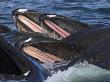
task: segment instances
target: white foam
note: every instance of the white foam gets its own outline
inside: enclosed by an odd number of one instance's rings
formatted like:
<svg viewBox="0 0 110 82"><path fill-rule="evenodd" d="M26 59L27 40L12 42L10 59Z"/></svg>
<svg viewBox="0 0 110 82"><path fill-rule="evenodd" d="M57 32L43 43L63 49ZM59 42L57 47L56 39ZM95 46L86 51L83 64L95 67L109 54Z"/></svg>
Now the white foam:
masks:
<svg viewBox="0 0 110 82"><path fill-rule="evenodd" d="M86 62L82 63L80 63L76 65L71 67L64 71L63 72L59 71L55 74L53 76L49 77L48 78L45 82L103 82L110 81L110 71L108 70L106 70L91 64L89 64Z"/></svg>

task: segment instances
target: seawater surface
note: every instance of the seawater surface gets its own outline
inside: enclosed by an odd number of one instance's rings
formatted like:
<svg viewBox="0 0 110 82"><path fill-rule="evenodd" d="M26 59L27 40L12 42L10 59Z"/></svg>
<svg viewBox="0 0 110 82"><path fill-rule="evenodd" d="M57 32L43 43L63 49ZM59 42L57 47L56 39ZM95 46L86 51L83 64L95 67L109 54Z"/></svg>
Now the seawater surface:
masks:
<svg viewBox="0 0 110 82"><path fill-rule="evenodd" d="M63 71L59 71L55 74L52 75L54 76L48 77L49 78L45 81L43 82L110 82L110 70L103 69L94 65L90 64L86 63L88 62L82 62L84 63L80 63L68 68L68 69L62 72Z"/></svg>
<svg viewBox="0 0 110 82"><path fill-rule="evenodd" d="M9 26L11 28L15 28L15 24L14 26L13 23L11 16L11 12L13 9L20 8L25 8L34 10L43 12L54 13L70 17L73 19L77 20L90 24L101 24L108 25L109 27L110 23L110 0L0 0L0 24L3 24Z"/></svg>

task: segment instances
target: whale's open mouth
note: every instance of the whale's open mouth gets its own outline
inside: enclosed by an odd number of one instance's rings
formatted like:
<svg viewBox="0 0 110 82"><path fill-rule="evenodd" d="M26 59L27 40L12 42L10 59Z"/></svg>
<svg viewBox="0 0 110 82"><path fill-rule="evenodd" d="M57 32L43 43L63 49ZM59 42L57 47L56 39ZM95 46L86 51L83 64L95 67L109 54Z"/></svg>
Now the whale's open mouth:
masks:
<svg viewBox="0 0 110 82"><path fill-rule="evenodd" d="M14 10L12 13L13 19L16 23L17 26L20 31L31 32L38 32L46 34L51 37L58 38L56 39L61 39L66 37L73 33L78 31L82 29L88 28L88 25L85 24L78 21L76 21L72 20L67 17L59 15L54 14L50 14L42 13L30 10L24 9L16 9L18 10Z"/></svg>
<svg viewBox="0 0 110 82"><path fill-rule="evenodd" d="M78 52L74 47L69 45L62 42L31 42L29 43L24 43L22 46L22 50L27 54L33 57L39 61L43 63L49 62L53 63L57 63L63 61L69 61L75 58L76 56L77 58Z"/></svg>
<svg viewBox="0 0 110 82"><path fill-rule="evenodd" d="M34 22L24 16L20 15L19 17L18 15L18 19L32 30L35 32L38 32L43 33L43 31L42 27L38 25ZM54 33L57 33L62 37L64 38L70 35L71 34L67 32L57 25L51 21L47 19L44 19L43 22L49 27L51 28L49 29L53 29L52 30L56 32Z"/></svg>
<svg viewBox="0 0 110 82"><path fill-rule="evenodd" d="M52 62L53 63L63 61L63 59L61 59L51 54L43 52L36 48L32 46L27 46L23 48L23 51L28 54L37 59L44 63L48 62Z"/></svg>
<svg viewBox="0 0 110 82"><path fill-rule="evenodd" d="M29 19L24 16L20 15L19 17L18 15L18 19L27 26L33 31L35 32L39 32L42 33L43 31L42 27L38 25Z"/></svg>

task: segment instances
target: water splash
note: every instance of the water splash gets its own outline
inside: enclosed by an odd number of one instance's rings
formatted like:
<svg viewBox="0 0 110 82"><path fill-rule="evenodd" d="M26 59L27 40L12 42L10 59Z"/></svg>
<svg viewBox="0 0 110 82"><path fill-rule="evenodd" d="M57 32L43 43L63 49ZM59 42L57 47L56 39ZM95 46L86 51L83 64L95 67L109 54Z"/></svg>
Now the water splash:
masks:
<svg viewBox="0 0 110 82"><path fill-rule="evenodd" d="M82 63L81 63L74 65L76 66L73 66L62 72L63 71L59 71L55 74L52 75L54 76L48 77L49 78L45 81L43 82L106 82L110 81L110 71L108 70L106 70L91 64L89 64L86 62Z"/></svg>
<svg viewBox="0 0 110 82"><path fill-rule="evenodd" d="M55 74L58 70L58 69L62 69L60 68L64 67L68 65L70 61L63 61L59 63L52 63L48 62L44 64L42 64L43 67L47 69L48 69L48 72L49 70L51 74Z"/></svg>

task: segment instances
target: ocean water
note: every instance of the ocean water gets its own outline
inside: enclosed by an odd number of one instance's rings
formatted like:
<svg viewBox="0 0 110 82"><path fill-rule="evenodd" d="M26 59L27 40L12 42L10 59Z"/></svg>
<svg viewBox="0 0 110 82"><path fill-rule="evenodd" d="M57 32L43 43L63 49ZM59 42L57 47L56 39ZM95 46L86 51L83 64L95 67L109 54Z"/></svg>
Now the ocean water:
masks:
<svg viewBox="0 0 110 82"><path fill-rule="evenodd" d="M103 69L94 65L90 64L86 63L88 62L82 62L84 63L80 63L68 68L68 69L62 72L63 71L59 71L56 73L52 75L54 76L48 77L49 78L45 81L43 82L110 82L110 70Z"/></svg>
<svg viewBox="0 0 110 82"><path fill-rule="evenodd" d="M101 24L108 25L109 27L110 23L110 0L0 0L0 24L6 25L10 27L11 28L15 28L15 24L14 26L11 16L11 12L13 9L20 8L26 8L35 10L43 12L54 13L70 17L73 19L77 20L90 24Z"/></svg>
<svg viewBox="0 0 110 82"><path fill-rule="evenodd" d="M48 79L42 82L110 82L110 70L103 69L99 67L92 64L88 64L88 62L82 62L84 63L80 63L70 67L68 69L64 71L59 71L54 74L50 77L46 78ZM1 81L0 79L0 82L37 82L39 81L34 81L20 80L21 81L15 80L11 80L5 81L7 80L3 80Z"/></svg>

